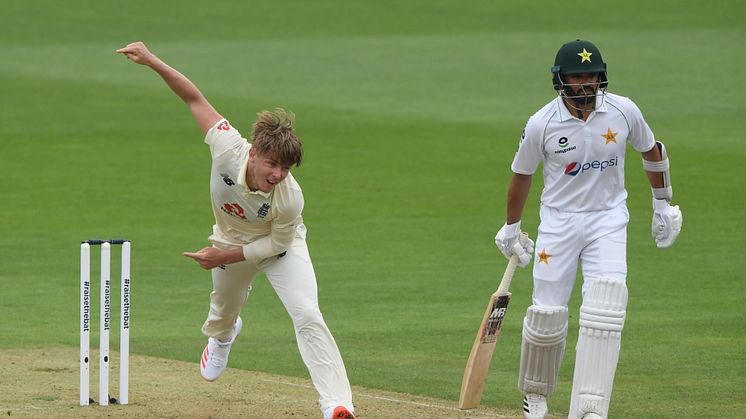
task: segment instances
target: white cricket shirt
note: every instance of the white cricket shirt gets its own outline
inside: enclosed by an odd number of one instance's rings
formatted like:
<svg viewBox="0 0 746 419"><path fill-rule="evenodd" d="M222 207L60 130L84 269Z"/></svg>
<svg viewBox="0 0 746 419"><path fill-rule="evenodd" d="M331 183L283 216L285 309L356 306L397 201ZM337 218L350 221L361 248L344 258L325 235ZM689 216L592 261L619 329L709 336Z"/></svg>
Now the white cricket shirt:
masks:
<svg viewBox="0 0 746 419"><path fill-rule="evenodd" d="M246 173L248 166L248 158L251 145L226 119L222 119L207 132L205 141L209 146L212 157L210 184L211 201L216 222L209 240L215 244L233 246L242 246L245 260L255 262L280 254L289 248L296 234L296 229L303 223L301 214L304 204L301 188L290 173L284 180L275 185L271 192L251 191L246 184Z"/></svg>
<svg viewBox="0 0 746 419"><path fill-rule="evenodd" d="M611 209L625 202L627 195L624 185L624 163L626 142L639 152L649 151L655 145L655 138L637 106L628 98L609 93L604 97L599 93L596 102L596 108L586 121L574 118L566 108L561 98L557 97L529 118L511 166L512 171L519 174L530 175L536 173L539 163L543 163L544 188L541 195L541 204L569 212L593 211Z"/></svg>

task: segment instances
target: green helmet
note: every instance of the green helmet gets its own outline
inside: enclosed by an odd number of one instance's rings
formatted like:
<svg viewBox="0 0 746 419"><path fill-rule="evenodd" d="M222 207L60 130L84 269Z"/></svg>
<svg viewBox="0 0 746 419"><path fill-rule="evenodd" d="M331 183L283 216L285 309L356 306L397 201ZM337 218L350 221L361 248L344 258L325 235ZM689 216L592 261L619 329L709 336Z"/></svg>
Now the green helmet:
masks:
<svg viewBox="0 0 746 419"><path fill-rule="evenodd" d="M603 60L599 50L592 42L578 39L577 40L564 44L557 53L554 64L550 71L553 73L553 83L555 90L560 90L562 85L560 75L586 73L600 73L600 87L605 88L608 84L606 73L606 64Z"/></svg>

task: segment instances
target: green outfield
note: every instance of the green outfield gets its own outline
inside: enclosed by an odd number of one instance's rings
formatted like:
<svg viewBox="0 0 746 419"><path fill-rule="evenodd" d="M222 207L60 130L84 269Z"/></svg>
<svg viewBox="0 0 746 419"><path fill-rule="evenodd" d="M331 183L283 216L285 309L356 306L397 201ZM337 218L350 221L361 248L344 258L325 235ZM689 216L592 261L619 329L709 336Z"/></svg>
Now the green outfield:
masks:
<svg viewBox="0 0 746 419"><path fill-rule="evenodd" d="M735 1L588 2L396 1L123 2L51 1L4 2L0 16L1 165L0 312L0 349L78 345L79 240L120 236L132 240L132 353L196 362L206 341L199 331L207 312L211 277L180 252L205 247L212 223L208 186L210 154L190 113L154 73L113 53L129 42L143 39L156 54L191 78L220 112L247 136L256 111L281 106L294 111L305 149L304 164L293 173L304 189L308 241L318 277L321 308L343 354L352 384L456 401L464 366L489 293L495 289L506 262L492 241L504 220L509 167L526 119L554 96L549 70L559 45L580 36L596 42L609 66L610 91L633 98L669 152L675 201L684 212L683 232L673 248L659 251L650 235L650 194L637 152L627 152L629 307L610 415L615 418L675 418L746 417L744 261L743 177L738 168L744 160L746 3ZM231 354L232 367L307 378L296 346L291 323L264 277L259 277L244 314L249 330ZM522 319L531 297L530 270L519 270L513 284L513 299L495 355L482 403L520 410L521 396L516 388ZM579 303L578 286L571 305L569 338L557 393L549 399L550 412L566 416L571 387ZM535 238L541 178L536 176L522 226ZM367 417L385 417L385 412L359 412Z"/></svg>

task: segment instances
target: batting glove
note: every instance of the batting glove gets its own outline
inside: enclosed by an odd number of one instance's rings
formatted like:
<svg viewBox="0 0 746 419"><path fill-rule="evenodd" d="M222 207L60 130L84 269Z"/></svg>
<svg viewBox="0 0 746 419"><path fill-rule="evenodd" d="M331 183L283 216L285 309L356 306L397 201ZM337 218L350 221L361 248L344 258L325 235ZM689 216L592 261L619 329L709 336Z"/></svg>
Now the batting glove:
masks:
<svg viewBox="0 0 746 419"><path fill-rule="evenodd" d="M496 245L506 258L510 259L511 256L516 255L518 259L518 266L523 267L527 266L530 262L534 248L534 242L525 234L521 234L520 227L520 221L513 224L506 224L500 229L495 237L495 241Z"/></svg>
<svg viewBox="0 0 746 419"><path fill-rule="evenodd" d="M658 248L667 248L673 244L680 232L683 222L683 217L678 205L672 206L664 199L653 199L652 235L656 243Z"/></svg>

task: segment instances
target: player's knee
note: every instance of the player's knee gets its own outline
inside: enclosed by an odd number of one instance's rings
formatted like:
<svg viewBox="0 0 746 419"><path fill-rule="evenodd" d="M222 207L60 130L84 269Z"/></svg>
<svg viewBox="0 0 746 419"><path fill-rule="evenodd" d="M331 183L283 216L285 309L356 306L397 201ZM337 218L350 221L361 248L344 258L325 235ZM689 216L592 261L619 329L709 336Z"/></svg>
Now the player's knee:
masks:
<svg viewBox="0 0 746 419"><path fill-rule="evenodd" d="M567 281L555 280L548 280L535 278L534 280L533 301L533 305L541 307L551 307L562 306L567 307L571 296L572 288L572 283Z"/></svg>
<svg viewBox="0 0 746 419"><path fill-rule="evenodd" d="M295 311L292 316L294 325L297 330L310 329L316 328L320 325L324 324L323 316L320 311L316 308L301 308Z"/></svg>
<svg viewBox="0 0 746 419"><path fill-rule="evenodd" d="M594 307L605 310L624 312L627 306L628 292L626 285L626 278L624 277L610 275L587 281L587 287L584 291L583 296L583 306Z"/></svg>
<svg viewBox="0 0 746 419"><path fill-rule="evenodd" d="M568 327L568 312L567 307L559 306L540 306L532 305L527 310L522 333L522 348L518 387L522 392L546 395L552 394L555 390L557 378L564 351Z"/></svg>
<svg viewBox="0 0 746 419"><path fill-rule="evenodd" d="M532 305L527 310L526 317L524 318L523 333L523 338L531 343L543 346L550 346L560 344L564 342L567 333L568 321L568 311L566 307L558 306L542 306Z"/></svg>
<svg viewBox="0 0 746 419"><path fill-rule="evenodd" d="M314 344L324 339L324 336L328 335L328 330L321 314L318 310L309 310L302 315L301 317L294 321L296 332L299 339L304 341L308 344Z"/></svg>

